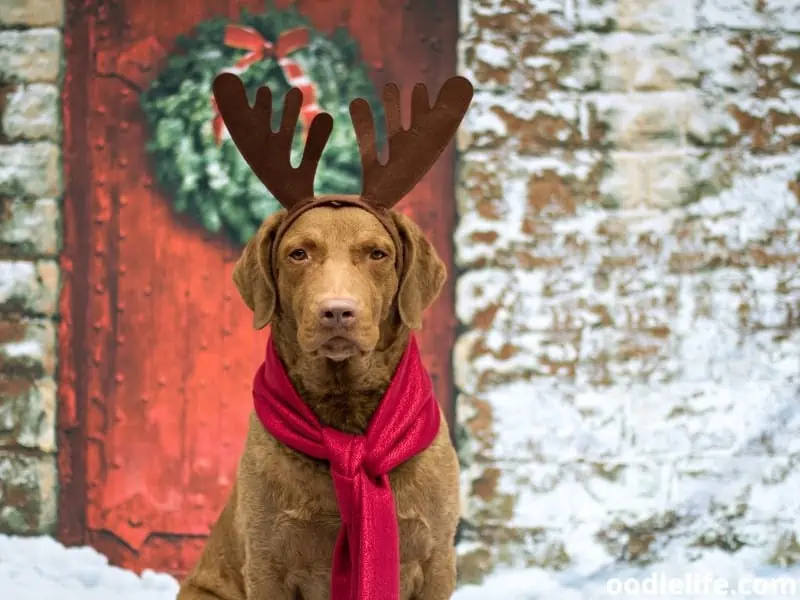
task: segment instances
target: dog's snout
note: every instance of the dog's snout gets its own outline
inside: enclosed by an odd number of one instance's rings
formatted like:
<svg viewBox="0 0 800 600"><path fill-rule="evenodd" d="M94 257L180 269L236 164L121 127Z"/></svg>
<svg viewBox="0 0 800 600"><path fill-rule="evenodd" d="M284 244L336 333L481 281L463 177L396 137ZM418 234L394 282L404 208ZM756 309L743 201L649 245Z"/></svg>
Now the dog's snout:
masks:
<svg viewBox="0 0 800 600"><path fill-rule="evenodd" d="M350 327L355 324L358 314L357 305L355 300L350 298L332 298L322 302L319 309L319 319L321 324L326 327Z"/></svg>

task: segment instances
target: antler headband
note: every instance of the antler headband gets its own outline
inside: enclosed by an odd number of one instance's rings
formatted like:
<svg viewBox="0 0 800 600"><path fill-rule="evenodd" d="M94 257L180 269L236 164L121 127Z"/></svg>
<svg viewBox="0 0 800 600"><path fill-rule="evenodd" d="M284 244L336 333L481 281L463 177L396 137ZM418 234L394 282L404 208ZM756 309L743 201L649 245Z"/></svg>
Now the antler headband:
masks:
<svg viewBox="0 0 800 600"><path fill-rule="evenodd" d="M350 103L350 113L361 154L363 185L359 196L314 196L314 179L319 162L333 127L333 118L327 113L319 113L310 124L301 163L297 168L291 166L291 147L302 104L302 92L297 88L291 88L285 97L280 127L277 132L271 131L272 97L269 88L261 87L257 92L255 105L251 108L241 78L231 73L221 73L214 81L213 90L218 110L233 141L252 170L287 211L287 215L276 234L275 245L296 218L311 208L322 205L349 205L361 207L377 217L393 237L397 239L396 229L389 224L389 210L405 196L427 173L449 143L460 124L472 99L473 89L469 81L461 76L452 77L445 82L431 108L427 87L419 82L412 91L410 128L406 129L402 126L399 88L393 83L386 84L383 95L386 117L389 154L386 164L381 164L378 159L373 114L366 100L359 97ZM399 240L395 239L399 253L402 248ZM276 255L273 251L273 270Z"/></svg>

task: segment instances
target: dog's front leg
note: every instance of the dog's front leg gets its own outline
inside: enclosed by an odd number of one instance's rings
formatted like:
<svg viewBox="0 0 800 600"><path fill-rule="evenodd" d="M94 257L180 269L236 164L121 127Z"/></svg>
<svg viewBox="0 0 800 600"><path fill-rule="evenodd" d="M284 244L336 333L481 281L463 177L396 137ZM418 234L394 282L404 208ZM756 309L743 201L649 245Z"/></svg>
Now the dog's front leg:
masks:
<svg viewBox="0 0 800 600"><path fill-rule="evenodd" d="M243 546L234 525L235 517L235 489L211 530L203 552L194 568L181 584L177 600L246 600L241 578Z"/></svg>
<svg viewBox="0 0 800 600"><path fill-rule="evenodd" d="M295 591L288 587L286 581L286 570L273 560L248 549L248 556L243 572L246 595L246 600L296 600Z"/></svg>
<svg viewBox="0 0 800 600"><path fill-rule="evenodd" d="M456 583L456 554L454 548L449 543L446 547L435 548L433 554L423 566L423 581L421 590L414 600L449 600L455 591Z"/></svg>
<svg viewBox="0 0 800 600"><path fill-rule="evenodd" d="M182 586L177 597L177 600L226 600L231 596L224 596L219 593L203 589L193 583L188 583Z"/></svg>

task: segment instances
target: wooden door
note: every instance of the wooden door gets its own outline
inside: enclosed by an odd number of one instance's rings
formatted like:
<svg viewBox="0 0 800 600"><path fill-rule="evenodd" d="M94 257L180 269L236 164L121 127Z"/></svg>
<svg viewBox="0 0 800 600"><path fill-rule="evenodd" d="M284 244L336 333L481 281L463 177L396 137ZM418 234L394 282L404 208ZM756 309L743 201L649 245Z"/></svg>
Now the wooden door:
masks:
<svg viewBox="0 0 800 600"><path fill-rule="evenodd" d="M66 30L67 68L63 100L65 176L62 320L60 328L60 539L68 544L92 544L117 564L138 570L149 568L182 574L192 566L231 488L251 406L250 381L263 352L265 333L251 330L251 318L231 283L231 270L241 248L205 233L191 221L176 214L155 179L145 148L149 135L138 101L139 92L154 76L179 35L188 34L198 22L222 15L236 22L241 8L263 12L263 1L205 0L70 0ZM454 72L457 28L456 0L377 2L373 0L301 0L297 7L326 33L343 24L356 39L376 85L398 80L407 94L417 79L437 87ZM428 233L447 262L451 263L453 213L453 146L402 205ZM450 356L454 330L452 286L447 288L427 318L421 344L441 402L452 415Z"/></svg>

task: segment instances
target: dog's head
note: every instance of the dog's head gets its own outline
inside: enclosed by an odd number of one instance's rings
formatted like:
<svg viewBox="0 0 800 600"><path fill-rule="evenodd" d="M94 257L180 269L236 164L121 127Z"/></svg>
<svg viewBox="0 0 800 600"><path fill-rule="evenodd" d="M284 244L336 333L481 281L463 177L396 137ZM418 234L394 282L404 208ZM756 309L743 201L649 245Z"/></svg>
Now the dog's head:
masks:
<svg viewBox="0 0 800 600"><path fill-rule="evenodd" d="M255 326L260 329L273 319L295 327L299 349L338 361L375 350L388 325L420 328L423 310L437 297L445 278L444 264L415 224L391 210L429 170L455 134L474 93L471 84L463 77L452 77L443 85L432 107L425 84L418 84L412 92L410 127L402 126L399 87L387 83L384 94L389 157L383 164L378 158L375 125L368 102L355 98L349 108L361 155L363 183L359 196L314 196L314 176L333 126L333 118L327 113L316 114L306 131L305 149L298 167L291 165L292 139L304 108L302 91L295 87L286 94L279 131L272 131L272 98L269 88L258 89L255 105L251 107L242 81L234 74L222 73L214 80L214 100L229 132L246 161L286 210L267 220L246 249L233 274L237 287L255 316Z"/></svg>
<svg viewBox="0 0 800 600"><path fill-rule="evenodd" d="M421 326L423 312L437 297L447 276L445 266L432 245L413 221L401 214L392 212L389 223L380 221L370 212L354 206L319 206L303 213L282 233L276 246L275 238L286 216L284 210L266 220L255 237L249 242L234 270L234 281L244 301L254 314L254 327L261 329L274 319L280 319L296 333L298 346L303 353L325 357L338 361L374 351L383 334L393 335L398 327L417 329Z"/></svg>

